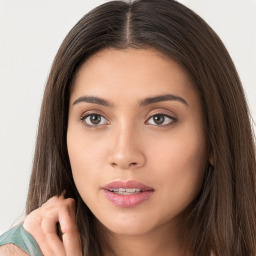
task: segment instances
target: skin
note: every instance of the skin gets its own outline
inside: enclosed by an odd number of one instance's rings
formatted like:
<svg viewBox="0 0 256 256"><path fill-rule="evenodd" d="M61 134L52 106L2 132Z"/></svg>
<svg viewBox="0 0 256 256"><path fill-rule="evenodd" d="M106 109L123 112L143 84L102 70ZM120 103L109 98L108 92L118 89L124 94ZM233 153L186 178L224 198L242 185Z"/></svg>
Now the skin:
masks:
<svg viewBox="0 0 256 256"><path fill-rule="evenodd" d="M39 208L33 211L26 217L24 221L23 226L34 238L37 242L44 256L81 256L82 254L80 236L76 225L75 214L75 200L70 198L66 199L64 197L64 192L60 197L55 196L51 198ZM16 246L11 244L8 244L0 247L0 255L6 256L13 255L22 256L29 255ZM56 231L56 226L59 222L63 234L61 241L59 238Z"/></svg>
<svg viewBox="0 0 256 256"><path fill-rule="evenodd" d="M170 256L189 255L189 251L185 253L179 244L177 237L178 228L177 221L181 219L182 213L200 191L207 162L210 161L206 143L203 114L200 98L185 70L178 64L154 49L135 49L129 48L122 50L108 48L100 51L89 58L81 67L77 73L71 89L67 138L68 149L74 180L81 197L96 217L96 227L101 235L101 241L106 240L115 253L121 256L149 256L153 255ZM75 209L74 200L66 199L62 196L49 199L44 205L27 216L23 227L35 237L44 255L81 255L81 245L78 231L75 222ZM135 180L153 188L154 192L148 199L133 207L126 208L115 205L106 198L102 188L113 180ZM167 94L171 94L179 97L184 101L174 99L161 101L148 104L141 104L145 99ZM89 103L78 99L85 96L97 97L109 102L109 107L93 102ZM56 222L59 222L64 235L62 241L56 236ZM107 246L102 243L105 256L113 255ZM94 113L96 119L90 119Z"/></svg>
<svg viewBox="0 0 256 256"><path fill-rule="evenodd" d="M110 49L105 49L95 54L84 63L78 72L71 91L67 139L68 149L74 180L81 197L97 218L99 231L119 255L184 255L177 241L177 230L176 225L178 217L195 197L201 188L203 175L208 159L201 102L198 94L184 69L174 61L166 58L154 49L135 49L129 48L124 50ZM102 187L115 180L136 180L155 189L151 197L135 207L125 208L117 206L108 200L104 194ZM187 104L177 100L167 100L140 106L140 102L146 98L169 94L180 97L185 100ZM82 101L74 104L77 99L86 96L92 96L102 98L109 102L111 106L106 106ZM156 123L153 118L154 114L163 119L163 124ZM92 114L97 114L96 119L99 124L92 123ZM110 255L106 248L105 255Z"/></svg>

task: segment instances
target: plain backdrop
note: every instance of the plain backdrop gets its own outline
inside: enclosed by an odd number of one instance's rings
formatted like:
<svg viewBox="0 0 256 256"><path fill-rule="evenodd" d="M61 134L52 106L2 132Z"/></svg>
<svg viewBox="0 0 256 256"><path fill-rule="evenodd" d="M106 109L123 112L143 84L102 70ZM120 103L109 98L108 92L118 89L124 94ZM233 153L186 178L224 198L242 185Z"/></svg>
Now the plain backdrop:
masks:
<svg viewBox="0 0 256 256"><path fill-rule="evenodd" d="M40 107L45 83L50 70L51 64L59 46L66 35L79 19L90 10L98 5L108 1L90 0L0 0L0 161L1 165L0 172L0 234L22 219L25 208L25 204L32 164ZM240 75L254 120L256 120L256 22L256 0L186 0L180 1L198 13L216 31L223 41L231 55Z"/></svg>

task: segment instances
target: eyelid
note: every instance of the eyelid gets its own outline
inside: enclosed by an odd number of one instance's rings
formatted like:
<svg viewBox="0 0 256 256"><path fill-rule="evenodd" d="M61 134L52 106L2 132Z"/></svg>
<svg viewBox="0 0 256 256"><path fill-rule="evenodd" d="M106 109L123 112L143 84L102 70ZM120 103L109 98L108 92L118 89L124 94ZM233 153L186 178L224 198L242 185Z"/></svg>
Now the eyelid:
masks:
<svg viewBox="0 0 256 256"><path fill-rule="evenodd" d="M150 124L147 125L151 125L153 126L162 128L173 125L173 124L177 122L178 119L177 118L175 114L173 112L171 115L170 111L167 111L160 110L156 111L153 111L156 113L152 113L152 112L148 115L147 116L146 120L145 124L146 123L153 117L159 115L161 115L169 118L173 120L170 123L166 124L162 124L156 125L158 124L154 125ZM169 113L166 113L167 112Z"/></svg>
<svg viewBox="0 0 256 256"><path fill-rule="evenodd" d="M162 109L156 109L152 111L150 111L150 113L146 116L146 120L147 120L151 117L155 115L163 115L168 116L172 118L177 120L177 115L173 112L172 111L161 108Z"/></svg>
<svg viewBox="0 0 256 256"><path fill-rule="evenodd" d="M101 111L97 110L90 110L85 112L80 116L79 117L79 121L81 121L82 122L84 123L83 124L89 128L99 128L106 125L110 124L110 121L109 120ZM102 116L103 118L107 120L107 124L97 125L92 125L88 124L83 122L85 120L88 116L93 115L93 114Z"/></svg>
<svg viewBox="0 0 256 256"><path fill-rule="evenodd" d="M95 114L103 116L105 119L109 120L108 116L107 118L104 112L103 114L102 111L94 109L91 110L89 110L82 113L79 118L82 118L89 115Z"/></svg>

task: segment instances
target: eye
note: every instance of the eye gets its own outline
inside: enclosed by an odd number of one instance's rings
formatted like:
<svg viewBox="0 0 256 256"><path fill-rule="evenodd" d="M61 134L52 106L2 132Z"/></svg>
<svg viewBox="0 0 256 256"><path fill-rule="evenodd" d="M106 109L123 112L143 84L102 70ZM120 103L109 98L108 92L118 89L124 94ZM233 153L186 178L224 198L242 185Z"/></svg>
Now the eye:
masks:
<svg viewBox="0 0 256 256"><path fill-rule="evenodd" d="M99 126L104 125L108 123L107 119L103 117L103 116L99 114L93 113L94 114L90 114L82 117L81 120L83 122L88 126Z"/></svg>
<svg viewBox="0 0 256 256"><path fill-rule="evenodd" d="M165 114L156 114L154 115L147 120L147 123L151 125L158 126L167 126L176 121L176 118L170 116Z"/></svg>

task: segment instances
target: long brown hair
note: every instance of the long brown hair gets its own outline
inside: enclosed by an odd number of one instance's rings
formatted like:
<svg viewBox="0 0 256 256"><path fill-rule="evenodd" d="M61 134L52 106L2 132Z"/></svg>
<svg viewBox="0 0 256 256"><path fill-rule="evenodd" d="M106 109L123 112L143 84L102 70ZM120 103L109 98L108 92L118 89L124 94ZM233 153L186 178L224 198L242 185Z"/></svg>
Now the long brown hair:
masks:
<svg viewBox="0 0 256 256"><path fill-rule="evenodd" d="M214 31L207 25L205 21L191 10L176 1L170 0L137 0L128 2L118 1L112 1L104 4L92 10L79 21L68 34L64 40L54 60L45 91L41 111L32 173L27 201L27 214L39 207L49 198L60 193L65 189L68 197L72 197L76 200L77 208L77 221L82 240L84 255L103 256L93 221L93 215L82 200L73 181L66 142L69 99L69 92L72 81L78 69L87 58L101 49L111 47L122 49L129 47L140 48L153 47L179 63L185 68L192 79L201 97L203 105L208 144L214 158L214 166L209 166L205 173L204 183L201 191L185 212L185 220L180 228L182 232L180 237L184 245L191 249L193 255L209 256L211 251L217 256L256 256L256 159L255 146L246 99L235 67L224 45Z"/></svg>

